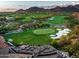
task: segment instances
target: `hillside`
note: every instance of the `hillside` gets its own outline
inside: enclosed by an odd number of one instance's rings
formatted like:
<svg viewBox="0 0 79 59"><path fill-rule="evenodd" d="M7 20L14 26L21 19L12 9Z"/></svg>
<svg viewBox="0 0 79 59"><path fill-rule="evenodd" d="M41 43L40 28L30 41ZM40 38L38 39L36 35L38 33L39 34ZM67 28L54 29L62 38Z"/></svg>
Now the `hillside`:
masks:
<svg viewBox="0 0 79 59"><path fill-rule="evenodd" d="M43 12L47 11L56 12L56 11L61 12L59 11L64 12L62 11L69 12L79 12L79 5L73 5L75 6L71 5L66 6L62 7L58 6L54 7L56 8L44 9L44 7L31 7L25 10L21 9L20 9L15 12Z"/></svg>

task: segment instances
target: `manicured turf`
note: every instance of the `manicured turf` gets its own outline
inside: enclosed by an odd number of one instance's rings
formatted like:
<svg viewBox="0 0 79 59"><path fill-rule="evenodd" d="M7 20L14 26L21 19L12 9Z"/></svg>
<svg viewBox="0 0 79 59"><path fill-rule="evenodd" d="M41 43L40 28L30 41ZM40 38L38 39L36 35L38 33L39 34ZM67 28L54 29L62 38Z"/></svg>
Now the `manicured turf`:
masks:
<svg viewBox="0 0 79 59"><path fill-rule="evenodd" d="M27 30L29 31L25 31L21 33L11 34L9 35L5 35L5 39L9 40L7 39L13 39L13 43L16 45L23 44L36 45L38 45L49 44L51 39L50 40L49 34L43 35L35 35L33 32L33 30Z"/></svg>
<svg viewBox="0 0 79 59"><path fill-rule="evenodd" d="M64 17L66 16L56 16L49 18L49 21L47 22L54 24L63 24L65 21Z"/></svg>
<svg viewBox="0 0 79 59"><path fill-rule="evenodd" d="M38 35L42 35L55 33L55 30L51 29L36 29L38 30L34 30L34 34Z"/></svg>
<svg viewBox="0 0 79 59"><path fill-rule="evenodd" d="M55 33L55 29L38 29L36 30L27 30L29 31L25 30L24 32L12 34L8 35L10 34L6 35L5 34L5 39L8 40L9 39L13 39L13 44L17 45L22 44L36 45L38 45L49 44L51 40L52 39L48 36L51 34L54 34ZM54 24L63 24L64 22L64 16L54 16L56 17L51 17L48 22Z"/></svg>

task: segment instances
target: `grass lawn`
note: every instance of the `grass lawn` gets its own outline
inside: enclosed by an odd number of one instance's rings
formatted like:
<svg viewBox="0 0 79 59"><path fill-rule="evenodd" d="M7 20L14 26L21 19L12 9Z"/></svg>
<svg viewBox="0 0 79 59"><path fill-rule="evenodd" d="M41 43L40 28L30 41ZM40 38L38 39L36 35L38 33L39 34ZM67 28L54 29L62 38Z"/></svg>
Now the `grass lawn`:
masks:
<svg viewBox="0 0 79 59"><path fill-rule="evenodd" d="M9 39L13 39L13 42L12 43L16 45L23 44L36 45L40 45L49 44L51 40L51 37L50 39L49 34L41 35L36 35L32 32L35 30L29 30L27 31L23 31L25 32L18 33L7 35L5 35L5 39L8 40Z"/></svg>
<svg viewBox="0 0 79 59"><path fill-rule="evenodd" d="M42 35L55 33L55 30L49 29L36 29L35 31L34 29L34 34L38 35Z"/></svg>
<svg viewBox="0 0 79 59"><path fill-rule="evenodd" d="M40 45L49 44L51 40L52 39L48 36L51 34L52 34L56 33L55 29L39 29L35 30L25 30L25 31L20 33L8 34L4 36L6 40L10 39L14 40L11 42L16 45L23 44L36 45ZM64 23L64 16L54 16L53 18L52 16L48 22L51 23L56 24L60 24ZM53 20L52 21L52 19L53 19Z"/></svg>
<svg viewBox="0 0 79 59"><path fill-rule="evenodd" d="M56 16L49 18L49 21L47 22L54 24L63 24L65 21L64 17L66 16Z"/></svg>

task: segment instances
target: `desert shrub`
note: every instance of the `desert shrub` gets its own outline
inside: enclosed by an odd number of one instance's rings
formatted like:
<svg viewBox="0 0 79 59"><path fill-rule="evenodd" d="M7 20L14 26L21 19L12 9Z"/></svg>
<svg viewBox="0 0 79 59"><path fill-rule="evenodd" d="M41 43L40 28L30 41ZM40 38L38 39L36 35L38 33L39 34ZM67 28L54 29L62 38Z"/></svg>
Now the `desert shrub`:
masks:
<svg viewBox="0 0 79 59"><path fill-rule="evenodd" d="M52 45L56 48L58 48L58 45L57 40L52 39L51 42Z"/></svg>
<svg viewBox="0 0 79 59"><path fill-rule="evenodd" d="M69 52L70 56L73 56L78 57L79 55L79 51L78 53L79 49L79 39L78 35L72 34L71 32L71 34L65 37L64 36L60 38L61 39L57 41L59 42L57 43L59 47L59 49L63 50L64 51Z"/></svg>
<svg viewBox="0 0 79 59"><path fill-rule="evenodd" d="M19 23L17 22L10 22L6 24L5 27L6 28L9 30L15 30L19 28Z"/></svg>
<svg viewBox="0 0 79 59"><path fill-rule="evenodd" d="M58 46L61 46L59 47L66 45L68 45L70 43L70 39L69 41L67 36L62 36L58 41Z"/></svg>
<svg viewBox="0 0 79 59"><path fill-rule="evenodd" d="M79 25L75 25L74 27L74 31L76 35L79 35Z"/></svg>
<svg viewBox="0 0 79 59"><path fill-rule="evenodd" d="M0 34L4 34L8 32L8 29L4 27L1 27L0 30Z"/></svg>
<svg viewBox="0 0 79 59"><path fill-rule="evenodd" d="M79 50L79 40L77 39L72 39L71 42L70 47L70 51L69 49L70 54L77 53L76 51Z"/></svg>

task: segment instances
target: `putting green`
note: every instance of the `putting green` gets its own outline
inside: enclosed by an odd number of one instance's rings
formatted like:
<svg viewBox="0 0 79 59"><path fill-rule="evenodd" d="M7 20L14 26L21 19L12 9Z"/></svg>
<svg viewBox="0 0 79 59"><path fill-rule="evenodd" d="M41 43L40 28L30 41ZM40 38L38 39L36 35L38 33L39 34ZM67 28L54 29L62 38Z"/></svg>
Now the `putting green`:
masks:
<svg viewBox="0 0 79 59"><path fill-rule="evenodd" d="M34 30L34 34L39 35L50 34L55 33L55 30L51 29L36 29L38 30Z"/></svg>

